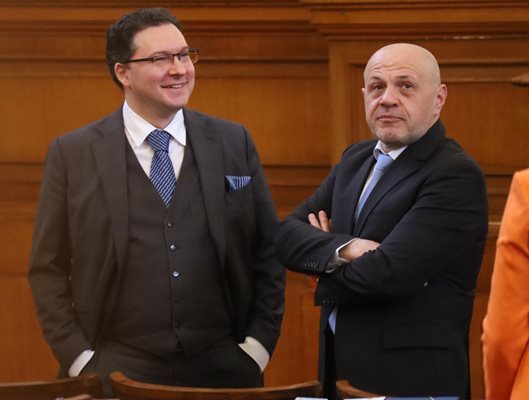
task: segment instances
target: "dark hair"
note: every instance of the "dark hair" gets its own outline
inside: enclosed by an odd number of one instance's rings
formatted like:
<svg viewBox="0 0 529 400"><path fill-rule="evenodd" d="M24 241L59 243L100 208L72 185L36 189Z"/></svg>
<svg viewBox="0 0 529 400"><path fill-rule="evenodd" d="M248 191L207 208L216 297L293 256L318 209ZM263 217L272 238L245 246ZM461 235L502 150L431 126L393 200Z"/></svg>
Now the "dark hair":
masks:
<svg viewBox="0 0 529 400"><path fill-rule="evenodd" d="M123 15L113 24L107 29L106 56L106 60L109 71L115 83L122 89L122 84L117 78L113 68L115 64L130 59L136 50L133 44L133 40L136 34L141 31L150 27L154 27L169 24L175 25L182 32L181 22L165 8L142 8L128 14Z"/></svg>

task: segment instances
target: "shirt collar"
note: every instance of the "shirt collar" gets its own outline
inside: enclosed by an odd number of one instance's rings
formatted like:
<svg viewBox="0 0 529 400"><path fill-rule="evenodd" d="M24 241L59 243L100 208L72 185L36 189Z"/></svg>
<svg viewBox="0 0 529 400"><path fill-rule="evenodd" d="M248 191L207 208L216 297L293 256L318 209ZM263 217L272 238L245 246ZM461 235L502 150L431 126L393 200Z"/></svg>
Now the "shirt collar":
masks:
<svg viewBox="0 0 529 400"><path fill-rule="evenodd" d="M398 149L393 150L387 153L382 150L382 144L379 139L373 151L373 156L374 154L375 159L377 159L379 153L383 153L387 154L391 157L393 161L397 159L397 158L407 147L408 146L404 146Z"/></svg>
<svg viewBox="0 0 529 400"><path fill-rule="evenodd" d="M123 119L126 133L128 134L136 146L140 146L151 132L157 128L148 122L131 109L127 102L125 100L123 107ZM169 133L173 138L183 146L186 146L186 130L185 128L183 111L179 110L171 122L166 127L162 128Z"/></svg>

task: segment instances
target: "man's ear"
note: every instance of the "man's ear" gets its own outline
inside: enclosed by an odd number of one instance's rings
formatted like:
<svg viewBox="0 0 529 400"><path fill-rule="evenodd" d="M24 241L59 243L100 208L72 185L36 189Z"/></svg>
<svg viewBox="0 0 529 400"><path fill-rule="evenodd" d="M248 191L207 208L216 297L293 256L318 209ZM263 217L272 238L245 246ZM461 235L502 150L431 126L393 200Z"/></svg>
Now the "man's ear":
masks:
<svg viewBox="0 0 529 400"><path fill-rule="evenodd" d="M440 84L439 88L438 88L435 101L434 118L438 118L440 114L446 100L447 96L447 86L444 84Z"/></svg>
<svg viewBox="0 0 529 400"><path fill-rule="evenodd" d="M118 80L120 81L124 88L130 86L129 77L128 79L128 74L129 68L125 65L120 63L116 63L115 65L114 63L114 71Z"/></svg>
<svg viewBox="0 0 529 400"><path fill-rule="evenodd" d="M446 100L447 96L447 87L444 83L439 86L438 92L436 98L436 107L437 107L439 112L440 112Z"/></svg>

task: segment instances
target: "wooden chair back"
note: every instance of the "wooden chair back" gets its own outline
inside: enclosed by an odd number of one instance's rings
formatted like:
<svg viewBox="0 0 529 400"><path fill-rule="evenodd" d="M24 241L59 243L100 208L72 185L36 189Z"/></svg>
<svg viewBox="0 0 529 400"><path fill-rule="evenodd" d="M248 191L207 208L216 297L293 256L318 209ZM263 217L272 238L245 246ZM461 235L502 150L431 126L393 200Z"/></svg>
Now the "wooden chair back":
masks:
<svg viewBox="0 0 529 400"><path fill-rule="evenodd" d="M108 399L94 399L91 395L87 394L80 394L82 395L78 395L70 397L62 397L54 400L110 400ZM118 399L112 399L115 400L120 400Z"/></svg>
<svg viewBox="0 0 529 400"><path fill-rule="evenodd" d="M354 398L366 398L379 397L383 397L383 395L373 393L357 388L353 386L346 380L340 380L336 382L337 393L340 400Z"/></svg>
<svg viewBox="0 0 529 400"><path fill-rule="evenodd" d="M122 400L293 400L297 397L317 397L321 395L322 388L319 382L315 381L286 386L251 388L205 388L183 387L164 385L150 384L137 381L130 379L120 372L113 372L110 376L115 396Z"/></svg>
<svg viewBox="0 0 529 400"><path fill-rule="evenodd" d="M12 382L6 383L0 383L0 399L19 400L54 400L58 398L63 398L81 395L103 398L102 382L97 374L87 374L76 377L43 381Z"/></svg>

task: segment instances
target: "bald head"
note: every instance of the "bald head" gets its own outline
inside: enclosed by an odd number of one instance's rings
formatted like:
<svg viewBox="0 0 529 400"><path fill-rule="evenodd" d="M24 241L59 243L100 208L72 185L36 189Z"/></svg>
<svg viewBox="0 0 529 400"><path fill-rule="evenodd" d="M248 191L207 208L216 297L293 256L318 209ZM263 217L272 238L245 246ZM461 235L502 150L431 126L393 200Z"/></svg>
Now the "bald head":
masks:
<svg viewBox="0 0 529 400"><path fill-rule="evenodd" d="M441 84L439 64L431 52L424 48L417 45L406 43L396 43L385 46L378 50L372 55L367 64L364 73L364 80L371 69L387 65L397 64L401 65L408 64L416 66L417 70L426 78L434 84Z"/></svg>
<svg viewBox="0 0 529 400"><path fill-rule="evenodd" d="M393 149L405 146L412 143L421 138L438 119L447 94L446 86L441 83L439 65L431 52L417 45L405 43L396 43L384 47L376 51L369 60L364 71L365 86L363 90L366 110L366 121L373 132L387 149Z"/></svg>

